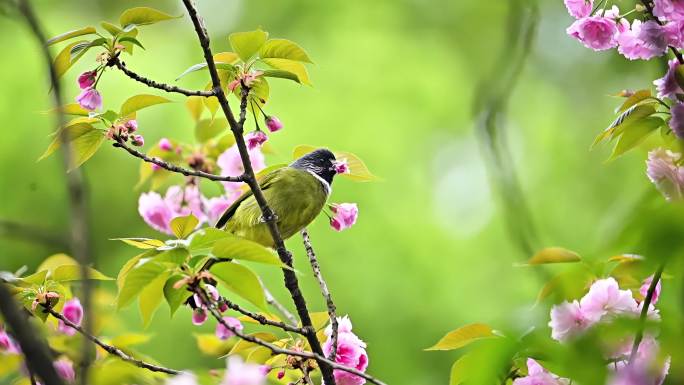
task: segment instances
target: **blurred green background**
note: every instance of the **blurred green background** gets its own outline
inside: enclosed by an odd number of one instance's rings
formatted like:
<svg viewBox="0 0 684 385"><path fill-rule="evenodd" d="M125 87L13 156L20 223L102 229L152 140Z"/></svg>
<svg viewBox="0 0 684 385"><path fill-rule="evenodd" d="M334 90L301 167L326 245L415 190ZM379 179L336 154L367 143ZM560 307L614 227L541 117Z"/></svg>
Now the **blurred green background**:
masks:
<svg viewBox="0 0 684 385"><path fill-rule="evenodd" d="M215 52L229 50L227 34L260 26L276 37L292 39L307 49L315 64L310 70L314 87L300 87L285 81L273 82L268 112L280 117L287 127L270 138L276 153L267 157L269 163L288 161L296 144L314 144L357 153L382 181L362 184L337 180L332 201L359 203L360 217L356 226L340 234L331 230L323 216L309 230L340 314L350 314L357 334L369 344L370 372L391 384L445 384L456 353L422 352L448 331L465 323L484 321L498 328L525 329L530 323L545 324L547 307L531 307L543 282L531 269L513 266L527 258L511 242L502 212L501 198L489 176L472 117L473 98L480 78L510 64L499 60L509 2L400 0L350 1L283 0L276 1L201 0L198 8L206 19ZM617 101L607 95L624 88L645 88L660 74L659 63L628 63L614 53L592 53L567 37L564 30L571 21L560 0L540 3L541 22L534 48L510 102L506 127L514 162L538 232L537 247L561 246L576 250L591 260L623 252L673 252L681 248L682 234L675 228L658 242L633 242L639 237L615 237L635 215L646 223L680 224L679 216L673 218L644 175L645 151L634 151L615 162L605 163L609 148L588 151L594 136L611 121ZM0 19L3 58L0 67L0 113L4 133L0 142L0 220L39 228L66 241L68 215L64 173L59 155L35 162L51 140L48 135L54 128L52 117L39 113L51 107L40 49L17 17ZM89 186L94 258L99 269L112 276L136 251L109 238L132 236L158 236L137 214L137 160L110 146L105 146L83 167ZM140 38L147 50L125 60L130 69L168 83L189 66L201 61L201 51L186 17L141 29ZM180 1L34 1L50 36L104 20L116 21L121 10L147 4L173 14L183 14ZM167 366L182 368L220 367L224 363L202 356L195 346L189 312L184 309L171 321L163 304L148 330L155 337L141 349ZM193 124L178 95L169 96L178 103L155 107L138 114L140 129L149 144L167 136L191 141ZM24 237L4 226L0 236L0 270L33 269L47 256L65 250L62 245ZM109 71L99 85L107 107L117 107L129 95L150 91L115 71ZM299 238L289 240L312 311L325 309L307 264ZM75 76L91 67L92 52L64 77L65 98L72 99L78 94ZM283 303L290 304L279 272L262 268L265 282ZM123 324L109 326L113 331L142 329L135 305L124 311ZM179 81L183 87L203 87L208 75L201 71ZM102 285L113 291L114 283Z"/></svg>

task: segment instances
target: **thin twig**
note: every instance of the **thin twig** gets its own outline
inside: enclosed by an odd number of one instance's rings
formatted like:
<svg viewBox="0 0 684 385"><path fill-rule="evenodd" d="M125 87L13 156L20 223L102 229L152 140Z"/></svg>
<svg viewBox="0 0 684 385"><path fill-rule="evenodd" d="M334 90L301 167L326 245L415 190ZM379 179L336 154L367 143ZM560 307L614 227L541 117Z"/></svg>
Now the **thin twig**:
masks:
<svg viewBox="0 0 684 385"><path fill-rule="evenodd" d="M155 81L142 76L128 69L123 62L122 63L116 55L109 61L108 65L117 67L120 70L130 78L146 85L150 87L166 91L166 92L182 94L188 96L198 96L209 97L214 96L214 91L188 90L175 86Z"/></svg>
<svg viewBox="0 0 684 385"><path fill-rule="evenodd" d="M47 343L41 338L41 334L36 331L33 326L28 320L26 315L16 302L12 294L9 289L4 283L0 282L0 313L2 313L4 321L10 328L21 348L22 354L26 357L25 361L31 372L39 376L46 385L63 385L63 382L54 368Z"/></svg>
<svg viewBox="0 0 684 385"><path fill-rule="evenodd" d="M157 158L153 158L146 155L129 146L124 142L119 140L113 143L114 147L122 148L132 155L143 160L143 161L154 164L169 171L181 174L187 176L196 176L215 181L228 182L244 182L244 176L222 176L208 173L201 171L186 169L176 165L169 163Z"/></svg>
<svg viewBox="0 0 684 385"><path fill-rule="evenodd" d="M642 303L642 307L640 315L639 327L635 336L628 363L632 364L636 356L640 344L643 338L645 324L650 306L652 302L657 285L661 278L665 265L663 262L657 269L653 276L653 277L647 291L646 297Z"/></svg>
<svg viewBox="0 0 684 385"><path fill-rule="evenodd" d="M306 335L307 331L306 329L301 328L287 324L282 322L271 320L267 318L261 314L255 313L243 308L236 304L225 299L224 300L228 307L258 322L263 325L268 325L276 327L284 330L290 332L292 332L303 335Z"/></svg>
<svg viewBox="0 0 684 385"><path fill-rule="evenodd" d="M0 237L7 236L5 237L20 238L33 243L40 243L53 246L62 250L69 248L68 243L64 239L66 235L62 235L55 231L54 232L44 228L29 224L4 219L0 219Z"/></svg>
<svg viewBox="0 0 684 385"><path fill-rule="evenodd" d="M198 295L203 303L208 304L208 309L215 319L238 337L244 340L264 347L268 349L274 354L281 354L309 359L313 359L319 362L324 362L332 368L350 373L362 377L368 381L377 385L386 385L385 383L372 376L351 367L346 366L330 360L318 354L307 351L299 351L282 348L251 335L243 333L242 331L228 324L223 318L221 314L217 309L217 304L207 294L205 290L199 287L194 287L193 292Z"/></svg>
<svg viewBox="0 0 684 385"><path fill-rule="evenodd" d="M109 353L121 359L138 367L155 372L159 372L176 375L180 373L180 371L152 364L133 358L115 346L109 345L105 343L97 337L87 332L81 327L75 324L59 313L52 309L47 309L48 312L54 317L62 321L63 323L79 332L81 334L88 340L96 344Z"/></svg>
<svg viewBox="0 0 684 385"><path fill-rule="evenodd" d="M86 279L91 261L91 251L89 239L88 208L88 197L85 180L75 161L67 131L59 129L65 124L64 114L59 107L62 103L62 95L59 77L54 67L51 53L46 43L47 39L31 5L28 0L19 0L18 8L26 20L41 48L41 52L47 68L52 89L53 102L57 110L57 126L63 150L62 151L63 163L65 168L70 215L70 240L71 252L80 265L80 273L83 280L81 285L82 291L81 297L84 311L84 326L87 331L91 331L91 281ZM93 356L90 344L84 341L82 348L81 361L79 367L80 381L82 385L87 385L88 373Z"/></svg>
<svg viewBox="0 0 684 385"><path fill-rule="evenodd" d="M318 282L322 294L326 301L327 309L331 324L332 330L331 337L331 351L328 358L333 361L335 360L338 342L338 324L336 312L336 308L329 290L320 270L320 267L314 250L311 244L309 235L307 229L303 229L301 232L303 243L307 253L314 275Z"/></svg>
<svg viewBox="0 0 684 385"><path fill-rule="evenodd" d="M286 249L276 221L277 217L267 202L255 176L243 135L243 127L236 120L232 112L225 93L222 88L219 75L210 46L210 41L208 33L194 5L192 0L183 0L199 40L212 82L213 90L232 131L240 154L244 169L244 178L260 208L264 220L267 224L273 240L274 246L281 260L288 268L283 268L285 286L290 292L303 328L310 328L311 332L306 334L306 338L315 354L320 358L316 358L320 368L324 382L328 385L335 385L335 381L330 364L324 359L321 345L315 334L306 302L301 292L296 274L292 268L293 264L292 254ZM246 110L247 100L247 94L243 92L241 103L241 110Z"/></svg>
<svg viewBox="0 0 684 385"><path fill-rule="evenodd" d="M270 291L264 287L264 291L266 302L274 308L284 316L288 321L290 325L296 326L298 323L297 319L294 316L286 307L276 300Z"/></svg>

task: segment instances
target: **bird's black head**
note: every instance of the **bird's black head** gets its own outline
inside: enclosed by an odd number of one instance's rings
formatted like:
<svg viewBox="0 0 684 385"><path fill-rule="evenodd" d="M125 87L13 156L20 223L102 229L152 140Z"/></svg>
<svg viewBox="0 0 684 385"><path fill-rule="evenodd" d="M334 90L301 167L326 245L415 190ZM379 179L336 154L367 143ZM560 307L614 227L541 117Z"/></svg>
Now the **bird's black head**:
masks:
<svg viewBox="0 0 684 385"><path fill-rule="evenodd" d="M333 153L327 149L321 148L307 154L294 161L290 166L294 168L305 170L313 173L331 185L334 177L336 173L334 165L335 157Z"/></svg>

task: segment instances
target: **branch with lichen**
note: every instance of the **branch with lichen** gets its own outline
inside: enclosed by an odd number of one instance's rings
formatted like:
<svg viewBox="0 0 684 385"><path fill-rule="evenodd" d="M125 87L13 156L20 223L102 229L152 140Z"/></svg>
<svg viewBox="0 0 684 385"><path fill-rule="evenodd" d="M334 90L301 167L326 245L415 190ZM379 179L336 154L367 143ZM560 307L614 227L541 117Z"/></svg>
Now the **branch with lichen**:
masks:
<svg viewBox="0 0 684 385"><path fill-rule="evenodd" d="M114 66L120 70L130 78L145 85L171 93L177 93L189 96L196 96L211 97L215 95L214 91L189 90L179 87L163 83L161 83L138 74L128 69L118 56L113 56L108 62L108 66Z"/></svg>

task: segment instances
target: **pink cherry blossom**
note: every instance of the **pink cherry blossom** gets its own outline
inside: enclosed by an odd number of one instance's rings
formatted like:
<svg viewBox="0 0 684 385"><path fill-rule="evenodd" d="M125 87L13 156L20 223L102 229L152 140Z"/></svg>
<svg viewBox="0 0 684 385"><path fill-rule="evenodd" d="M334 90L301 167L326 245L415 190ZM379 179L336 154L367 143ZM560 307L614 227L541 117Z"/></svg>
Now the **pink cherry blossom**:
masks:
<svg viewBox="0 0 684 385"><path fill-rule="evenodd" d="M266 375L271 368L264 365L245 363L240 356L229 356L227 360L227 370L223 379L220 385L264 385L266 382Z"/></svg>
<svg viewBox="0 0 684 385"><path fill-rule="evenodd" d="M684 45L684 21L673 21L667 23L663 26L663 30L668 43L668 45L678 48L682 48Z"/></svg>
<svg viewBox="0 0 684 385"><path fill-rule="evenodd" d="M658 385L662 384L669 371L670 363L670 356L663 359L659 358L660 348L658 342L652 335L646 335L639 345L639 347L632 363L628 363L629 358L632 348L632 340L629 344L625 344L625 348L619 357L617 362L608 366L610 370L614 372L607 385Z"/></svg>
<svg viewBox="0 0 684 385"><path fill-rule="evenodd" d="M64 380L68 382L73 382L75 379L75 372L73 367L73 363L67 358L61 358L53 362L53 365L58 375Z"/></svg>
<svg viewBox="0 0 684 385"><path fill-rule="evenodd" d="M349 173L350 169L348 165L347 159L340 159L342 160L337 160L333 162L333 167L334 167L337 174L342 174Z"/></svg>
<svg viewBox="0 0 684 385"><path fill-rule="evenodd" d="M171 142L168 138L162 138L159 142L158 146L160 150L165 151L171 151L173 148L173 146Z"/></svg>
<svg viewBox="0 0 684 385"><path fill-rule="evenodd" d="M565 385L569 384L569 380L557 376L549 372L536 361L534 359L528 358L527 362L528 374L527 376L519 378L513 381L513 385Z"/></svg>
<svg viewBox="0 0 684 385"><path fill-rule="evenodd" d="M335 204L331 205L331 211L335 214L331 220L331 226L337 231L341 231L350 227L355 224L358 216L358 208L356 203L343 203L339 204Z"/></svg>
<svg viewBox="0 0 684 385"><path fill-rule="evenodd" d="M571 15L577 19L585 18L585 17L589 16L593 7L593 0L564 0L565 5L568 11Z"/></svg>
<svg viewBox="0 0 684 385"><path fill-rule="evenodd" d="M62 315L68 320L75 324L75 325L80 326L82 321L83 315L83 309L79 299L75 297L65 303L62 311ZM67 325L61 320L59 320L58 327L58 331L64 334L69 335L74 335L77 331L73 328Z"/></svg>
<svg viewBox="0 0 684 385"><path fill-rule="evenodd" d="M78 76L78 81L79 87L82 89L87 89L94 85L95 81L96 81L97 71L93 70L94 71L87 71Z"/></svg>
<svg viewBox="0 0 684 385"><path fill-rule="evenodd" d="M18 345L14 341L4 329L0 328L0 353L4 353L4 352L12 354L16 354L20 352Z"/></svg>
<svg viewBox="0 0 684 385"><path fill-rule="evenodd" d="M649 151L647 163L647 176L668 201L679 200L684 196L684 170L675 163L681 158L681 154L672 152L661 148Z"/></svg>
<svg viewBox="0 0 684 385"><path fill-rule="evenodd" d="M225 326L219 322L216 326L215 334L218 339L224 340L228 339L235 335L233 331ZM226 323L228 325L236 330L241 331L243 330L243 326L241 322L237 318L231 317L223 317L223 319Z"/></svg>
<svg viewBox="0 0 684 385"><path fill-rule="evenodd" d="M205 219L202 204L202 197L198 187L195 185L188 185L184 187L178 186L170 186L166 193L164 200L167 205L172 212L174 217L181 216L186 216L191 214L197 218L200 222L200 225Z"/></svg>
<svg viewBox="0 0 684 385"><path fill-rule="evenodd" d="M671 118L669 122L669 125L675 135L680 139L684 139L684 103L678 102L671 106L670 112L671 114Z"/></svg>
<svg viewBox="0 0 684 385"><path fill-rule="evenodd" d="M162 197L157 192L147 192L149 193L144 193L139 197L138 208L139 213L147 224L156 230L164 233L171 234L170 221L174 218L174 214Z"/></svg>
<svg viewBox="0 0 684 385"><path fill-rule="evenodd" d="M661 78L654 81L653 83L656 87L657 93L658 98L670 98L675 99L677 93L684 93L676 81L675 72L679 64L678 59L671 59L668 64L668 70L665 75Z"/></svg>
<svg viewBox="0 0 684 385"><path fill-rule="evenodd" d="M220 217L231 204L238 198L240 194L239 190L234 192L229 194L229 195L210 198L209 199L205 198L203 200L204 209L207 217L207 222L212 225L216 223Z"/></svg>
<svg viewBox="0 0 684 385"><path fill-rule="evenodd" d="M205 290L211 301L217 302L221 296L215 286L207 284L205 286ZM192 296L196 306L206 309L211 304L207 304L202 301L199 295L195 294Z"/></svg>
<svg viewBox="0 0 684 385"><path fill-rule="evenodd" d="M192 321L193 324L198 326L203 324L207 319L208 317L207 312L202 308L198 307L193 310Z"/></svg>
<svg viewBox="0 0 684 385"><path fill-rule="evenodd" d="M244 169L237 146L233 145L219 156L216 162L221 170L221 176L240 176L244 171ZM265 168L265 160L259 146L248 151L252 167L256 173L264 168ZM226 190L232 192L241 187L242 183L236 182L222 182Z"/></svg>
<svg viewBox="0 0 684 385"><path fill-rule="evenodd" d="M680 21L684 20L684 0L654 0L654 5L653 12L656 17L662 18L669 21Z"/></svg>
<svg viewBox="0 0 684 385"><path fill-rule="evenodd" d="M84 90L77 96L76 100L79 105L86 110L91 111L102 108L102 97L96 89L92 88L89 88Z"/></svg>
<svg viewBox="0 0 684 385"><path fill-rule="evenodd" d="M651 284L653 279L653 274L651 276L645 279L640 288L640 294L645 298L646 298L648 290ZM651 301L651 304L656 304L659 298L662 287L662 279L657 282Z"/></svg>
<svg viewBox="0 0 684 385"><path fill-rule="evenodd" d="M582 310L578 301L576 300L571 302L564 301L563 303L553 306L550 313L550 321L548 324L552 330L552 338L558 341L565 341L581 333L594 323L594 320L590 319Z"/></svg>
<svg viewBox="0 0 684 385"><path fill-rule="evenodd" d="M656 22L652 20L644 22L636 18L632 23L630 29L619 33L617 40L619 46L617 51L630 60L642 59L647 60L657 56L661 56L666 52L668 43L666 34L662 27Z"/></svg>
<svg viewBox="0 0 684 385"><path fill-rule="evenodd" d="M284 127L283 123L276 117L274 116L270 116L266 117L266 125L270 132L274 132L278 131Z"/></svg>
<svg viewBox="0 0 684 385"><path fill-rule="evenodd" d="M577 39L587 47L597 51L606 50L617 46L617 39L618 29L615 20L607 17L599 16L591 16L580 19L575 22L565 31L571 36Z"/></svg>
<svg viewBox="0 0 684 385"><path fill-rule="evenodd" d="M365 372L368 366L368 356L366 350L366 344L352 332L352 324L348 316L338 318L338 336L337 349L335 359L337 363L355 368L360 371ZM334 370L333 374L338 385L361 385L365 383L365 379L353 374L339 370ZM332 352L332 342L331 338L332 332L332 324L325 329L325 334L328 338L323 345L324 354L327 356Z"/></svg>
<svg viewBox="0 0 684 385"><path fill-rule="evenodd" d="M268 140L268 136L263 132L258 130L250 133L245 137L246 142L248 150L252 150L260 146Z"/></svg>
<svg viewBox="0 0 684 385"><path fill-rule="evenodd" d="M580 301L581 312L589 319L595 322L600 321L604 316L637 313L638 305L630 290L620 290L617 282L613 277L599 280L593 283L589 291Z"/></svg>

